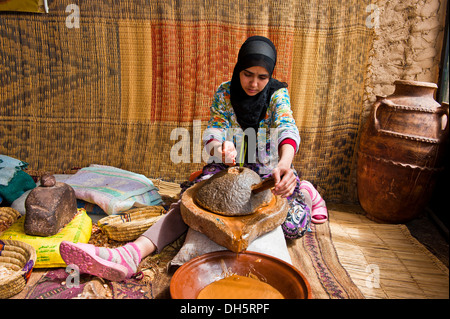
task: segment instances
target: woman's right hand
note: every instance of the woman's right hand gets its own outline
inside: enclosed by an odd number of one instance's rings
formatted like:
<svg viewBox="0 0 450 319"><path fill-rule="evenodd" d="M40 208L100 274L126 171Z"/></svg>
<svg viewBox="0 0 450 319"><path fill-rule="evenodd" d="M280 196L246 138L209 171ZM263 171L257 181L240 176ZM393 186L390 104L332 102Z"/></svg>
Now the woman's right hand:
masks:
<svg viewBox="0 0 450 319"><path fill-rule="evenodd" d="M233 143L229 141L225 141L218 149L219 153L221 154L222 162L229 166L233 166L236 165L236 161L237 151Z"/></svg>

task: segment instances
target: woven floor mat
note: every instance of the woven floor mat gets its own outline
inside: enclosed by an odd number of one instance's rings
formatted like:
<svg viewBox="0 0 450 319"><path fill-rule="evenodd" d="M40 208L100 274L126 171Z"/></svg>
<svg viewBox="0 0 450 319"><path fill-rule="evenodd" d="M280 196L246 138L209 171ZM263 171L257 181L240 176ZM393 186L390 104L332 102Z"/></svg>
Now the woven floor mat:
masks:
<svg viewBox="0 0 450 319"><path fill-rule="evenodd" d="M331 235L328 221L326 223L317 225L311 224L311 232L307 232L302 238L294 240L287 240L288 249L293 263L306 277L311 287L312 295L313 299L361 299L365 297L359 290L357 286L353 283L346 271L340 263L331 239Z"/></svg>
<svg viewBox="0 0 450 319"><path fill-rule="evenodd" d="M340 205L329 206L331 237L340 262L355 283L366 298L400 299L407 298L419 299L426 298L449 298L449 272L447 267L412 236L405 225L380 224L369 220L362 214L362 210L358 206Z"/></svg>

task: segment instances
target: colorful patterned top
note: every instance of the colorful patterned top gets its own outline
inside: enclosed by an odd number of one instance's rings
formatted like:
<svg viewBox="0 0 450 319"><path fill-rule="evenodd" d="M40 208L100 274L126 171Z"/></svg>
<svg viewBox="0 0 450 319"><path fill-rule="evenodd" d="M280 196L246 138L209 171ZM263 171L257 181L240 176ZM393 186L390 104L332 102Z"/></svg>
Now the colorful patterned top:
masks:
<svg viewBox="0 0 450 319"><path fill-rule="evenodd" d="M299 150L300 138L298 129L295 123L290 105L290 100L287 88L282 88L273 93L264 119L260 122L257 134L250 128L243 132L237 121L236 115L230 101L230 82L224 82L219 87L215 94L213 102L210 110L211 114L208 126L203 135L203 141L205 145L213 138L223 143L226 140L233 141L236 147L238 154L237 159L240 159L240 147L243 139L244 133L248 136L249 144L256 143L257 147L256 163L262 164L270 172L275 168L278 162L278 148L281 142L286 139L291 139L296 143L295 151Z"/></svg>

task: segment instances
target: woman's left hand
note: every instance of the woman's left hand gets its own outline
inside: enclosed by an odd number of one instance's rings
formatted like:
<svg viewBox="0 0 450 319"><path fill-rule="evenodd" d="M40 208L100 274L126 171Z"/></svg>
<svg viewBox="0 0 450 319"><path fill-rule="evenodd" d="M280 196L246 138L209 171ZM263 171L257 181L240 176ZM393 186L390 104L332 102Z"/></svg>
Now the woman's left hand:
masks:
<svg viewBox="0 0 450 319"><path fill-rule="evenodd" d="M274 195L279 195L283 198L289 197L294 192L297 181L295 176L291 168L278 165L272 172L272 175L275 180L275 186L272 191Z"/></svg>

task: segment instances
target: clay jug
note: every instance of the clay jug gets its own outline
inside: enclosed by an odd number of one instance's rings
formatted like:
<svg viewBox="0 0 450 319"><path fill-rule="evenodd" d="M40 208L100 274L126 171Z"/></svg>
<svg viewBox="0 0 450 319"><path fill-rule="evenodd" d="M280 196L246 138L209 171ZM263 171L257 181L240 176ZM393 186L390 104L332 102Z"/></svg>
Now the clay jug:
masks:
<svg viewBox="0 0 450 319"><path fill-rule="evenodd" d="M448 134L448 104L441 105L434 100L434 94L438 86L432 83L411 81L396 81L394 94L384 98L377 97L367 121L361 132L358 156L357 179L358 198L362 207L367 212L367 217L378 222L397 223L404 223L417 217L422 212L430 198L437 175L443 168L443 154Z"/></svg>

